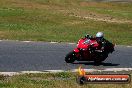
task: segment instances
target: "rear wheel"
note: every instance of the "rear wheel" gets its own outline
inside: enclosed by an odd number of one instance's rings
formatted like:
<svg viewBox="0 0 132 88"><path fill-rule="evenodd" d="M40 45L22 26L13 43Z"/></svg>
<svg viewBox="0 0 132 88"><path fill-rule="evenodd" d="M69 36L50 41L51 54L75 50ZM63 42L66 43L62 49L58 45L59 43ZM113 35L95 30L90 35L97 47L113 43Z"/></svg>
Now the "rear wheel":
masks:
<svg viewBox="0 0 132 88"><path fill-rule="evenodd" d="M101 57L101 61L104 61L108 56L108 54L107 53L103 53Z"/></svg>
<svg viewBox="0 0 132 88"><path fill-rule="evenodd" d="M94 61L95 66L96 65L100 65L102 61L98 58L97 57Z"/></svg>
<svg viewBox="0 0 132 88"><path fill-rule="evenodd" d="M103 62L108 56L108 54L106 53L98 53L96 54L97 56L95 58L94 63L98 65L102 63L100 62Z"/></svg>
<svg viewBox="0 0 132 88"><path fill-rule="evenodd" d="M65 61L68 63L73 63L75 60L74 52L73 51L69 53L68 53L65 58Z"/></svg>
<svg viewBox="0 0 132 88"><path fill-rule="evenodd" d="M101 53L97 52L96 53L94 60L94 64L96 65L100 65L103 60L102 55L101 57Z"/></svg>

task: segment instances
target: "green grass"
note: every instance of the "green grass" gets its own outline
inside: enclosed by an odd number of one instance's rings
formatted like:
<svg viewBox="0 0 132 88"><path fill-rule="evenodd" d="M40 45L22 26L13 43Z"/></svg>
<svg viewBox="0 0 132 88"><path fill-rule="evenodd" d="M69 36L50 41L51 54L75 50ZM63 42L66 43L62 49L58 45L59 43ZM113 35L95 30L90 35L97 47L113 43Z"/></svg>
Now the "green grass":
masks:
<svg viewBox="0 0 132 88"><path fill-rule="evenodd" d="M114 22L115 23L109 22L105 22L96 20L86 19L82 19L89 14L95 15L96 18L102 18L108 16L115 19L120 21L127 20L131 21L132 19L132 4L130 3L123 3L125 4L119 3L104 3L90 2L86 2L83 0L6 0L2 1L2 0L0 2L0 39L18 40L22 40L43 41L48 41L69 42L76 42L83 36L88 33L92 35L96 35L94 34L99 31L103 31L105 34L106 38L113 42L117 44L126 45L132 45L132 35L131 37L132 31L132 23L128 23L126 22L122 23ZM73 15L77 15L82 17L82 18L76 17Z"/></svg>
<svg viewBox="0 0 132 88"><path fill-rule="evenodd" d="M126 19L130 20L131 19L132 21L132 13L131 15L132 11L132 8L131 10L132 6L132 3L115 3L109 2L95 3L90 2L86 5L81 7L83 8L82 9L88 10L94 12L98 14L107 15L111 17L119 18L122 19ZM89 6L90 3L91 3L93 4Z"/></svg>
<svg viewBox="0 0 132 88"><path fill-rule="evenodd" d="M87 7L89 8L85 7L86 10L87 8L87 10L95 12L101 14L109 15L113 17L120 18L124 19L122 18L127 19L132 19L132 13L131 15L132 11L127 11L117 10L113 10L104 8L92 7ZM132 5L132 4L131 3L131 5Z"/></svg>
<svg viewBox="0 0 132 88"><path fill-rule="evenodd" d="M43 73L32 74L28 74L18 75L10 77L0 76L3 78L1 79L0 80L0 87L3 88L65 88L63 87L68 88L130 88L132 86L132 82L131 82L128 84L106 84L108 85L104 84L87 84L81 85L77 84L76 80L77 74L75 73L65 72L61 72L63 73L49 73L41 74Z"/></svg>

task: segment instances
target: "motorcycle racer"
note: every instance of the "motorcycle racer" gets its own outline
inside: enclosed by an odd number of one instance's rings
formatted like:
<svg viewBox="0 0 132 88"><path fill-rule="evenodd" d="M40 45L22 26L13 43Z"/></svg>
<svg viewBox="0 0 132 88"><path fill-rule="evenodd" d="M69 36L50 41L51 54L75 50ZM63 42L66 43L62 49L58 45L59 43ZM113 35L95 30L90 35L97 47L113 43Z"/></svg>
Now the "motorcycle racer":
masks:
<svg viewBox="0 0 132 88"><path fill-rule="evenodd" d="M102 32L97 32L95 37L92 36L88 34L85 35L85 38L91 39L95 39L99 45L98 49L96 50L105 51L105 47L108 46L112 45L112 43L111 43L107 40L104 38L104 33ZM111 50L111 52L115 51L113 50L115 49ZM94 49L96 48L91 48Z"/></svg>
<svg viewBox="0 0 132 88"><path fill-rule="evenodd" d="M100 46L100 50L104 51L105 46L107 41L104 37L104 33L103 32L99 32L95 35L97 36L95 37L97 42Z"/></svg>
<svg viewBox="0 0 132 88"><path fill-rule="evenodd" d="M112 53L114 50L114 44L113 44L104 38L104 36L103 32L98 32L95 37L92 37L92 36L88 34L84 37L79 40L77 44L77 47L73 50L67 54L66 53L65 61L68 63L73 63L75 60L80 61L94 61L95 64L99 64L107 58L109 53Z"/></svg>
<svg viewBox="0 0 132 88"><path fill-rule="evenodd" d="M105 50L107 49L104 47L109 46L113 46L113 44L104 38L104 33L102 32L98 32L96 35L96 40L99 45L100 45L99 49L103 51L107 51L109 50ZM114 48L110 50L111 54L114 50Z"/></svg>

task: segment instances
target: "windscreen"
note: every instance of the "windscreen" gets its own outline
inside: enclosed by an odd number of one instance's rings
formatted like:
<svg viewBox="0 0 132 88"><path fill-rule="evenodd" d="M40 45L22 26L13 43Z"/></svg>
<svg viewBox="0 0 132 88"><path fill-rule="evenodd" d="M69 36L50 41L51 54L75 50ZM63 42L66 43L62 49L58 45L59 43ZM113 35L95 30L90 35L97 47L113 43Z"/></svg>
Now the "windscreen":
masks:
<svg viewBox="0 0 132 88"><path fill-rule="evenodd" d="M84 44L90 44L90 39L86 39L84 42Z"/></svg>

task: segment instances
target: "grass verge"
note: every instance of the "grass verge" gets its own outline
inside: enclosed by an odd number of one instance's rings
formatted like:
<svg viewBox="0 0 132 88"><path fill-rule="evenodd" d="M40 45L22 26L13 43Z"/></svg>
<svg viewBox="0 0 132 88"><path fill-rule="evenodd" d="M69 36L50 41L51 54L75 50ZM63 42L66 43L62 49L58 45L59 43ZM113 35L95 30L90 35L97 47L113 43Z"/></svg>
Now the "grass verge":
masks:
<svg viewBox="0 0 132 88"><path fill-rule="evenodd" d="M95 35L95 33L99 31L103 31L104 32L107 39L117 44L128 45L132 45L132 35L131 37L132 31L132 3L126 3L104 2L94 2L83 0L5 0L0 2L0 39L21 40L43 41L47 41L68 42L77 42L80 37L81 37L88 33L88 34Z"/></svg>
<svg viewBox="0 0 132 88"><path fill-rule="evenodd" d="M68 88L112 88L110 87L115 88L131 88L132 84L132 82L131 82L128 84L106 84L108 85L104 84L91 84L81 85L81 87L78 83L77 85L76 78L77 74L75 73L65 72L67 73L64 72L60 73L49 73L41 74L43 73L32 74L28 74L18 75L10 77L0 76L0 87L3 88L65 88L63 87Z"/></svg>

